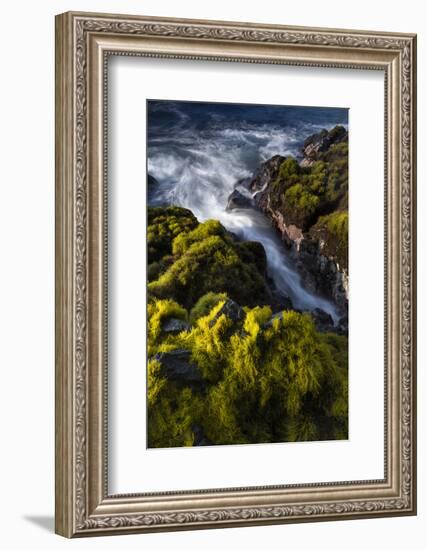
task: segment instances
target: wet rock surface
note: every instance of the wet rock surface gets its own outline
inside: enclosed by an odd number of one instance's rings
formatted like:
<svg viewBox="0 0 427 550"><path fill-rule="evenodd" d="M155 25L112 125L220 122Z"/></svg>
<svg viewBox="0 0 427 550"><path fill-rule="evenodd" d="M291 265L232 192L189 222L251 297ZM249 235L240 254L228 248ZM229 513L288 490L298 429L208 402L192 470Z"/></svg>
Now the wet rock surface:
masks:
<svg viewBox="0 0 427 550"><path fill-rule="evenodd" d="M254 193L261 190L273 180L277 177L280 167L282 163L286 157L279 155L275 155L263 163L259 167L254 174L247 187Z"/></svg>
<svg viewBox="0 0 427 550"><path fill-rule="evenodd" d="M304 142L302 149L303 158L300 164L303 168L296 167L289 175L280 167L290 162L297 164L295 160L277 155L262 164L255 173L248 187L254 194L254 203L270 220L279 233L283 242L295 264L306 289L333 302L341 315L346 316L348 304L348 266L347 235L338 232L341 227L329 216L334 215L338 219L341 214L346 214L347 180L339 181L339 187L334 200L328 198L319 212L311 216L294 215L292 208L285 201L286 192L292 188L296 197L301 193L300 202L306 200L309 209L310 201L317 200L315 194L304 198L304 185L310 185L306 181L321 187L324 183L322 177L326 178L329 162L334 170L347 170L347 153L345 147L348 140L348 131L342 126L337 126L328 131L324 130L307 138ZM326 170L325 175L317 179L317 173L312 170ZM311 167L320 159L322 166ZM298 225L298 218L303 224Z"/></svg>
<svg viewBox="0 0 427 550"><path fill-rule="evenodd" d="M332 316L327 313L319 308L315 308L311 313L317 330L320 332L330 332L335 330L334 323Z"/></svg>
<svg viewBox="0 0 427 550"><path fill-rule="evenodd" d="M305 140L301 151L303 158L301 162L301 166L311 166L319 157L319 153L325 152L333 145L348 139L348 131L342 126L335 126L332 130L328 131L324 129L318 133L311 135Z"/></svg>
<svg viewBox="0 0 427 550"><path fill-rule="evenodd" d="M227 202L226 209L228 211L241 208L250 208L253 206L253 202L251 198L244 195L239 190L235 189L230 195Z"/></svg>
<svg viewBox="0 0 427 550"><path fill-rule="evenodd" d="M182 386L188 386L194 389L202 389L204 385L204 380L197 366L191 362L191 354L188 350L182 349L176 349L176 350L156 354L153 358L161 364L161 369L160 374L170 381Z"/></svg>
<svg viewBox="0 0 427 550"><path fill-rule="evenodd" d="M321 248L318 241L311 239L303 239L296 255L297 267L305 286L311 291L324 296L332 300L336 305L342 314L346 313L348 301L348 278L346 270L340 270L335 258L331 258L322 254Z"/></svg>
<svg viewBox="0 0 427 550"><path fill-rule="evenodd" d="M165 332L175 334L188 330L191 328L189 324L184 321L180 319L173 318L169 318L163 323L162 330Z"/></svg>

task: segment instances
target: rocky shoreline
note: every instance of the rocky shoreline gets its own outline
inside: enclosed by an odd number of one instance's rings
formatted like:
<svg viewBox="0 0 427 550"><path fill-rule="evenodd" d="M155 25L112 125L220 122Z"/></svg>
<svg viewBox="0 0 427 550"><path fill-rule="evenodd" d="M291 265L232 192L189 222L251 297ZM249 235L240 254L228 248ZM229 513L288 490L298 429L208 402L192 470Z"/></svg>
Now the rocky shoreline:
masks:
<svg viewBox="0 0 427 550"><path fill-rule="evenodd" d="M348 268L348 132L343 126L337 126L329 131L324 130L307 138L303 143L301 159L276 155L262 164L251 178L237 182L236 187L229 197L227 209L246 208L256 208L264 213L279 233L284 245L293 259L306 289L332 301L341 315L340 325L343 330L347 329L349 279Z"/></svg>

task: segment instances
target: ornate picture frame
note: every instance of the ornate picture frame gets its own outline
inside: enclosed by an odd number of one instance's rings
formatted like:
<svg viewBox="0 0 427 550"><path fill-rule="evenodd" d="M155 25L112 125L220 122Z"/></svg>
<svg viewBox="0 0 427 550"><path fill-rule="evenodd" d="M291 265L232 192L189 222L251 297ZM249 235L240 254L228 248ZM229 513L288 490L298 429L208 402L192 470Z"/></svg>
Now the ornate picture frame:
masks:
<svg viewBox="0 0 427 550"><path fill-rule="evenodd" d="M416 72L416 35L409 34L311 28L69 12L56 17L56 511L56 532L66 537L274 524L281 523L408 515L416 514ZM384 151L386 200L385 217L385 276L386 280L385 337L385 420L384 479L373 480L190 491L118 495L108 494L107 398L106 279L106 127L106 61L111 55L220 61L324 67L382 70L385 77L385 138Z"/></svg>

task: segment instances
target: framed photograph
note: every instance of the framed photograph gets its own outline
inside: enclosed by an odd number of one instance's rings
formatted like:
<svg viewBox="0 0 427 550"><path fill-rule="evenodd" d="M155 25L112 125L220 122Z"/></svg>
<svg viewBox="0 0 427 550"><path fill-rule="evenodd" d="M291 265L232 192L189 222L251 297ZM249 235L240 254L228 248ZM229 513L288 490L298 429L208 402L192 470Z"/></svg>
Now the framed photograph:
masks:
<svg viewBox="0 0 427 550"><path fill-rule="evenodd" d="M68 537L406 515L416 514L416 329L415 192L416 36L409 34L325 29L69 12L56 17L56 533Z"/></svg>

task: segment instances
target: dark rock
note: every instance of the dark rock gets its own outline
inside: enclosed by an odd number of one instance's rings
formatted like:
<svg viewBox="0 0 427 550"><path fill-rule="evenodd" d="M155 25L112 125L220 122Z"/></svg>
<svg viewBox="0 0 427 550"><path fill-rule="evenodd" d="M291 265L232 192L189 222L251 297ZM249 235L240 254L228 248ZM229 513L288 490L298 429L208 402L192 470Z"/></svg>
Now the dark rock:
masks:
<svg viewBox="0 0 427 550"><path fill-rule="evenodd" d="M272 300L270 305L274 314L275 313L281 312L284 310L294 310L293 305L291 299L287 296L285 296L276 289L272 291L271 295Z"/></svg>
<svg viewBox="0 0 427 550"><path fill-rule="evenodd" d="M147 175L147 185L149 186L158 185L158 181L152 175L148 174Z"/></svg>
<svg viewBox="0 0 427 550"><path fill-rule="evenodd" d="M168 352L158 353L153 358L161 364L160 374L169 380L183 386L188 386L194 389L201 389L204 385L204 380L197 366L191 362L191 354L188 350L182 349L178 349Z"/></svg>
<svg viewBox="0 0 427 550"><path fill-rule="evenodd" d="M286 157L277 155L262 164L254 174L249 189L254 193L253 200L256 207L266 215L280 235L289 255L293 259L301 277L303 285L310 291L333 301L342 316L346 313L348 305L348 275L346 247L341 243L340 236L334 237L325 222L320 223L320 219L336 211L340 200L345 200L346 192L338 193L335 198L321 199L326 201L317 211L307 214L303 208L295 209L284 201L286 190L300 178L299 184L303 186L305 172L309 173L311 169L295 169L295 179L288 182L284 174L280 174L280 168ZM307 138L302 149L305 163L309 166L320 158L328 164L336 161L325 159L332 145L347 142L349 132L342 126L337 126L329 131L324 130ZM342 187L346 189L345 172L347 165L347 153L344 147L334 152L344 168ZM275 305L273 300L271 304L277 312L282 305ZM295 160L289 159L290 167ZM345 212L345 206L340 206Z"/></svg>
<svg viewBox="0 0 427 550"><path fill-rule="evenodd" d="M242 187L245 189L249 190L252 179L249 177L245 177L247 178L242 178L237 181L234 185L234 189L237 189L238 187Z"/></svg>
<svg viewBox="0 0 427 550"><path fill-rule="evenodd" d="M180 319L172 318L168 318L163 324L162 329L164 332L173 333L179 333L190 329L190 325Z"/></svg>
<svg viewBox="0 0 427 550"><path fill-rule="evenodd" d="M343 126L339 125L328 131L324 129L319 132L308 137L304 142L301 151L304 159L300 162L301 166L310 166L318 159L319 153L326 151L333 145L348 139L348 132Z"/></svg>
<svg viewBox="0 0 427 550"><path fill-rule="evenodd" d="M280 210L275 208L271 207L271 196L268 188L266 191L258 193L255 197L255 202L258 208L260 208L272 222L274 227L277 229L281 236L284 243L288 249L294 247L298 250L301 242L304 238L303 230L294 224L290 223L286 223L284 216Z"/></svg>
<svg viewBox="0 0 427 550"><path fill-rule="evenodd" d="M342 334L348 334L348 315L345 315L339 319L337 328L339 333Z"/></svg>
<svg viewBox="0 0 427 550"><path fill-rule="evenodd" d="M226 210L228 211L240 208L251 208L253 205L252 199L244 195L236 189L229 195Z"/></svg>
<svg viewBox="0 0 427 550"><path fill-rule="evenodd" d="M319 191L321 200L319 208L309 216L304 214L298 215L291 211L297 207L287 204L285 197L286 190L297 181L304 186L305 176L313 176L311 169L301 169L295 159L288 159L287 168L280 173L280 169L286 157L277 154L259 166L252 178L243 178L237 182L234 190L229 197L227 209L256 207L264 213L281 235L283 243L288 249L289 256L295 263L301 277L303 285L309 290L334 302L340 315L345 316L348 306L348 273L347 264L337 254L332 245L328 247L326 221L322 227L318 222L321 217L327 216L339 209L344 211L345 207L340 202L344 195L337 194L326 198L322 195L323 191ZM305 161L310 165L320 158L335 169L343 165L342 188L347 188L346 170L347 164L347 152L345 147L339 147L330 152L331 158L327 157L330 147L348 140L348 131L342 126L337 126L330 131L324 130L307 138L302 149ZM244 264L255 264L261 275L266 276L266 255L261 243L240 243L238 237L233 237L233 244L237 244L239 256ZM273 284L269 283L268 293L264 292L261 302L271 305L273 313L294 308L290 300L277 293ZM227 312L228 304L217 315L216 319L223 313L234 315L234 308ZM238 291L232 295L240 303L250 303L250 300L242 301ZM241 319L245 316L236 303L237 310L236 319ZM328 326L331 319L319 319L318 321ZM340 162L334 164L335 154ZM288 167L290 176L286 176ZM253 193L253 198L249 197L249 193Z"/></svg>
<svg viewBox="0 0 427 550"><path fill-rule="evenodd" d="M239 321L243 320L245 315L244 311L242 307L232 300L227 300L215 316L210 322L210 326L213 326L218 318L223 314L229 318L234 321Z"/></svg>
<svg viewBox="0 0 427 550"><path fill-rule="evenodd" d="M320 243L316 240L310 239L305 239L301 241L297 257L297 266L305 287L312 292L319 294L332 300L336 305L339 311L344 314L346 312L348 304L348 276L345 270L340 271L334 258L330 258L322 254Z"/></svg>
<svg viewBox="0 0 427 550"><path fill-rule="evenodd" d="M334 322L332 316L320 308L316 308L310 312L312 316L315 324L316 329L320 332L329 332L334 330Z"/></svg>
<svg viewBox="0 0 427 550"><path fill-rule="evenodd" d="M254 175L249 184L249 188L252 192L256 192L262 189L272 181L277 178L281 163L287 158L280 155L276 155L271 158L262 164L256 171Z"/></svg>
<svg viewBox="0 0 427 550"><path fill-rule="evenodd" d="M192 430L194 435L194 446L206 446L214 444L204 435L203 429L199 424L195 424L192 426Z"/></svg>
<svg viewBox="0 0 427 550"><path fill-rule="evenodd" d="M323 249L324 242L317 234L312 236L310 232L304 233L302 229L292 224L287 224L280 210L271 208L268 199L268 192L260 193L263 201L267 196L267 202L260 202L259 206L271 221L280 234L284 245L293 259L306 289L314 293L319 294L334 302L341 313L345 313L348 302L348 273L346 267L339 264L337 257L326 255Z"/></svg>
<svg viewBox="0 0 427 550"><path fill-rule="evenodd" d="M344 230L338 231L332 231L328 225L328 216L326 220L321 218L317 221L315 225L311 227L308 233L308 238L318 241L323 255L328 257L333 258L339 270L348 272L348 234Z"/></svg>

